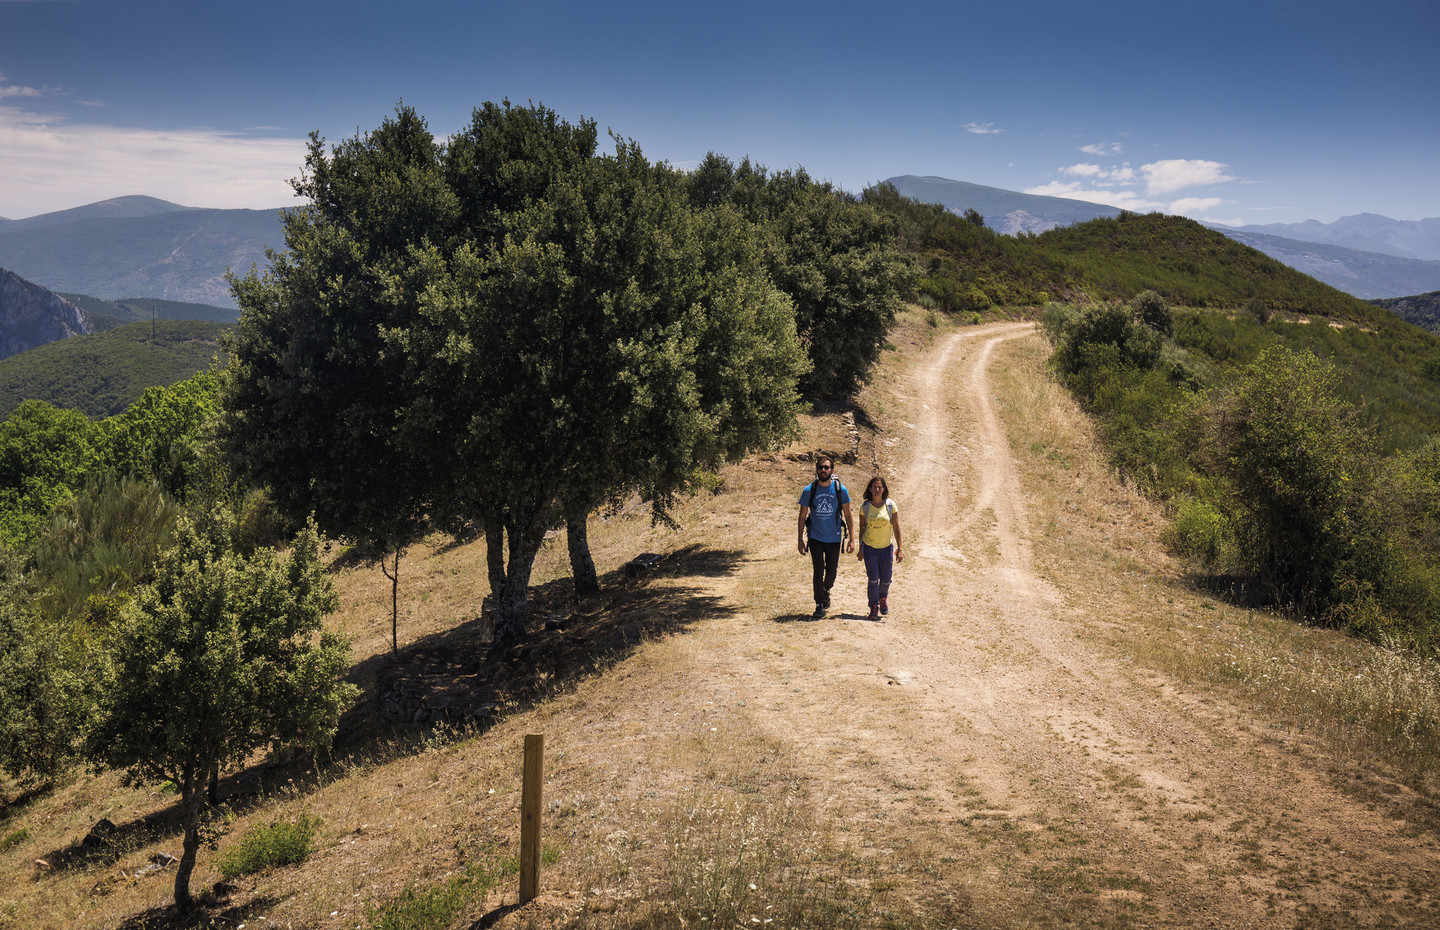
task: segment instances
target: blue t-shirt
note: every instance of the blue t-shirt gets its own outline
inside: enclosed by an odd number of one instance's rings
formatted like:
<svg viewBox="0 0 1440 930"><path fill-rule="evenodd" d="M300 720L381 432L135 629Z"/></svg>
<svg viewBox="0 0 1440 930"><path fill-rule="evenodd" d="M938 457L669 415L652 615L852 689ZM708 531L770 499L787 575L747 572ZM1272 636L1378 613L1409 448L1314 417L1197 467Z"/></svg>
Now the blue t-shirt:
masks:
<svg viewBox="0 0 1440 930"><path fill-rule="evenodd" d="M835 543L842 541L840 525L841 515L841 506L850 502L848 490L836 479L832 479L829 487L814 483L815 492L812 504L809 496L812 485L808 485L802 490L799 501L800 506L810 506L811 511L809 518L809 537L812 542Z"/></svg>

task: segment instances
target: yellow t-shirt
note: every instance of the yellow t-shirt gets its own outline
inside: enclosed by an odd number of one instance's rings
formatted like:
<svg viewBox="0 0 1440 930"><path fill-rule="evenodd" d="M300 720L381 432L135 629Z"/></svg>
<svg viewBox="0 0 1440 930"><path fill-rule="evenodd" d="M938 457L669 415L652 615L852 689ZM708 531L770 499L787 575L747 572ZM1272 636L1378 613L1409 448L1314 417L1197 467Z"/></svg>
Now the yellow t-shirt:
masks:
<svg viewBox="0 0 1440 930"><path fill-rule="evenodd" d="M876 507L867 499L861 504L861 512L865 519L865 528L861 538L862 543L873 548L886 548L893 543L891 516L899 512L893 500L887 499L883 507Z"/></svg>

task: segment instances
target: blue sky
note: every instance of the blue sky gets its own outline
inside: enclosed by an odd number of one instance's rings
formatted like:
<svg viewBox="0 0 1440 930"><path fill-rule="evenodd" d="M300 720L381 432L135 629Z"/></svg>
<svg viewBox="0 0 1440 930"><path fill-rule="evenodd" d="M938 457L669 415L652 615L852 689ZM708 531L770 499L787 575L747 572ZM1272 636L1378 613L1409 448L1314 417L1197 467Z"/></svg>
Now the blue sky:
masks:
<svg viewBox="0 0 1440 930"><path fill-rule="evenodd" d="M20 218L127 194L145 194L192 206L267 208L294 204L287 180L298 173L311 129L333 141L376 127L403 98L442 136L464 125L473 106L488 100L534 101L637 140L648 157L689 168L711 150L778 169L797 166L853 192L892 175L921 174L1239 224L1333 219L1365 211L1411 220L1440 215L1440 0L1132 2L821 2L637 3L333 0L0 0L0 216Z"/></svg>

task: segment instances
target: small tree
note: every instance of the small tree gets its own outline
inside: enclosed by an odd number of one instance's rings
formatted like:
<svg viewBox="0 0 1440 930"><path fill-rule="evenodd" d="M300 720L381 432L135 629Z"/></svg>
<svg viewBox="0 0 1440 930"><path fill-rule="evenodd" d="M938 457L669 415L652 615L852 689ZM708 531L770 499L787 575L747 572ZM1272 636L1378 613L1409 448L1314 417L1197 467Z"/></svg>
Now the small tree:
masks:
<svg viewBox="0 0 1440 930"><path fill-rule="evenodd" d="M138 590L136 600L124 610L113 662L102 692L96 723L89 735L88 752L94 761L121 769L138 782L172 781L179 790L185 840L175 880L175 902L181 910L191 906L189 884L200 842L200 824L207 783L212 771L240 765L257 749L295 745L316 748L329 743L342 710L358 691L338 678L346 665L347 646L338 635L320 632L322 618L337 602L319 559L317 535L312 523L298 535L288 555L264 548L245 559L231 547L232 518L222 510L202 528L182 519L177 546L162 557L155 582Z"/></svg>

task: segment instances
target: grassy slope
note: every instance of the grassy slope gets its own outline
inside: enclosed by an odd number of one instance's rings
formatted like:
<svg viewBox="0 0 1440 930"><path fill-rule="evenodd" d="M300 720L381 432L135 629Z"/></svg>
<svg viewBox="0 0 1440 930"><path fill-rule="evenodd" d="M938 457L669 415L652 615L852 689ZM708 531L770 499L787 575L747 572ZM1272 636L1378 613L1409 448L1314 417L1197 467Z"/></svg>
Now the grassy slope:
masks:
<svg viewBox="0 0 1440 930"><path fill-rule="evenodd" d="M97 419L124 411L149 387L173 384L209 367L212 358L220 353L219 336L227 328L221 323L189 320L158 320L152 340L152 323L131 323L100 333L57 341L0 361L0 417L8 416L24 399L43 399L58 407L75 408Z"/></svg>

